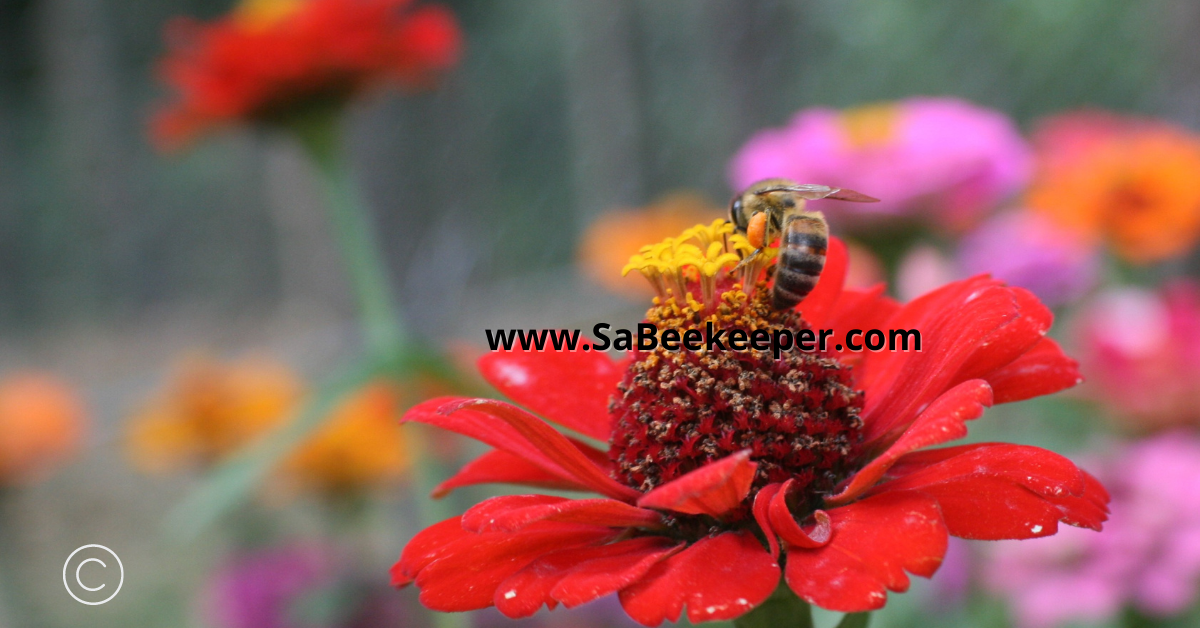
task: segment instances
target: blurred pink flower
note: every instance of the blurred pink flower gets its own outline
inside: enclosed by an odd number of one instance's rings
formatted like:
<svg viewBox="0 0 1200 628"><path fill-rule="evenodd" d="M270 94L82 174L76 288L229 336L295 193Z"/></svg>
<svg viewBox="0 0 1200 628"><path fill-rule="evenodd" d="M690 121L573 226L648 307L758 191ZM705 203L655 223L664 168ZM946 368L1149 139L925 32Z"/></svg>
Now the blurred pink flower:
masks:
<svg viewBox="0 0 1200 628"><path fill-rule="evenodd" d="M906 253L899 263L896 273L896 291L902 302L908 302L937 288L958 279L960 274L948 257L931 245L918 245Z"/></svg>
<svg viewBox="0 0 1200 628"><path fill-rule="evenodd" d="M958 246L957 265L963 277L987 272L1011 285L1027 288L1049 306L1062 305L1082 297L1098 280L1100 260L1098 250L1076 234L1061 228L1043 216L1019 210L993 217L965 237Z"/></svg>
<svg viewBox="0 0 1200 628"><path fill-rule="evenodd" d="M976 561L973 554L972 542L956 537L951 537L940 569L931 579L931 587L929 591L928 604L936 610L947 611L963 604L968 600L973 580L973 574Z"/></svg>
<svg viewBox="0 0 1200 628"><path fill-rule="evenodd" d="M1028 289L1047 305L1054 307L1077 300L1096 285L1099 277L1100 257L1097 248L1070 232L1063 230L1044 217L1019 210L995 216L967 234L958 244L954 255L945 254L930 245L919 245L910 250L898 263L896 283L898 294L903 300L911 300L945 283L987 273L1011 285Z"/></svg>
<svg viewBox="0 0 1200 628"><path fill-rule="evenodd" d="M1185 425L1200 426L1200 285L1190 281L1176 280L1156 293L1132 288L1109 291L1101 296L1081 315L1077 342L1080 348L1081 370L1088 383L1079 392L1098 401L1122 425L1135 431L1144 432Z"/></svg>
<svg viewBox="0 0 1200 628"><path fill-rule="evenodd" d="M208 624L216 628L362 628L381 626L403 627L406 610L386 586L373 587L355 581L348 572L348 567L333 548L312 544L293 544L246 552L234 557L212 575L204 593L204 614ZM336 600L347 604L315 613L308 603L325 594L344 594Z"/></svg>
<svg viewBox="0 0 1200 628"><path fill-rule="evenodd" d="M1032 167L1031 151L1012 121L1003 114L952 98L915 98L839 111L826 108L802 109L786 127L760 131L741 148L730 165L730 179L738 190L760 179L775 177L852 188L882 199L879 204L840 204L830 217L837 223L843 213L862 219L917 215L953 231L964 229L997 204L1018 191L1029 179Z"/></svg>
<svg viewBox="0 0 1200 628"><path fill-rule="evenodd" d="M1019 543L1003 542L995 545L985 571L985 584L995 592L1010 599L1017 624L1023 628L1051 628L1075 621L1100 621L1112 616L1129 604L1146 614L1164 617L1185 612L1200 596L1200 437L1177 430L1126 446L1104 466L1100 479L1112 491L1111 516L1102 534L1076 534L1074 529L1062 529L1058 535Z"/></svg>

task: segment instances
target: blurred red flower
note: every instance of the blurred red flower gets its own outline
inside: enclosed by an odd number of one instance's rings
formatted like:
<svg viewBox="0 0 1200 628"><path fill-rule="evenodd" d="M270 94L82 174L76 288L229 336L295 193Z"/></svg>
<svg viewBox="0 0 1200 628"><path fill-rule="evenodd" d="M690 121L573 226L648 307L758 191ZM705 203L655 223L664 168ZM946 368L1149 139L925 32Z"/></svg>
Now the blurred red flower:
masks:
<svg viewBox="0 0 1200 628"><path fill-rule="evenodd" d="M847 249L834 239L822 280L796 311L773 311L764 282L746 295L740 285L695 261L686 269L662 255L646 263L665 285L685 281L690 306L661 298L646 316L662 329L686 320L712 322L717 329L832 328L839 339L850 329L920 329L924 346L920 352L786 352L777 360L767 351L636 351L618 362L597 351L491 353L480 359L480 371L502 394L560 426L610 444L608 453L562 434L524 408L491 399L441 398L417 405L404 417L470 436L495 447L439 487L435 495L471 484L498 482L600 493L594 500L527 494L495 497L417 534L391 571L394 586L418 585L424 605L439 611L466 611L494 605L509 618L533 615L542 605L573 607L615 592L630 617L647 626L678 620L685 606L691 622L734 619L767 600L783 579L798 597L828 609L849 612L879 609L891 592L909 588L907 572L928 578L940 566L949 535L985 540L1034 538L1056 533L1059 523L1098 529L1106 518L1108 497L1102 485L1063 456L1035 447L991 442L917 452L967 435L965 422L980 417L987 406L1053 393L1079 382L1076 364L1045 336L1053 315L1030 293L982 276L949 284L902 306L876 290L845 290ZM701 239L701 255L725 256L721 244L742 237L714 231ZM712 279L720 292L713 310L699 304L699 283ZM649 251L687 250L669 241Z"/></svg>
<svg viewBox="0 0 1200 628"><path fill-rule="evenodd" d="M412 6L412 0L247 0L230 14L206 24L190 18L178 18L165 29L169 52L159 68L164 81L176 91L176 99L159 110L152 123L152 137L162 149L178 148L214 127L245 121L277 121L304 109L341 104L362 90L390 80L411 88L427 86L438 73L456 64L461 51L461 36L455 17L441 5Z"/></svg>

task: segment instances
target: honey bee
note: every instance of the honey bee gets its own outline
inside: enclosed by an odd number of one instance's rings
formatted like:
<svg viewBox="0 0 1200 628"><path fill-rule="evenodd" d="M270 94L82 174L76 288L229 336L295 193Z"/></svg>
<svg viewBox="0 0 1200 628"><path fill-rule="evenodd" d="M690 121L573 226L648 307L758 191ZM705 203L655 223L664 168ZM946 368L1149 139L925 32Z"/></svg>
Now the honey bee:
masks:
<svg viewBox="0 0 1200 628"><path fill-rule="evenodd" d="M874 198L855 191L813 184L800 184L787 179L776 178L758 181L732 200L729 219L738 231L744 233L755 251L743 261L743 265L752 260L777 237L781 238L771 303L775 309L784 310L793 308L815 287L825 263L829 231L824 215L819 211L805 209L807 201L827 198L857 202L879 202Z"/></svg>

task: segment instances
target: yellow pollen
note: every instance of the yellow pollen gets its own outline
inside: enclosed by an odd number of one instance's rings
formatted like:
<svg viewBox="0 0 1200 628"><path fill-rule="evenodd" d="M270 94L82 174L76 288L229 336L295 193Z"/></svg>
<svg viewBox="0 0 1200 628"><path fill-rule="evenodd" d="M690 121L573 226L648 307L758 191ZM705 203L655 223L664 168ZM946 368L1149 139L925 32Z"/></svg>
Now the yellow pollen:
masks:
<svg viewBox="0 0 1200 628"><path fill-rule="evenodd" d="M858 149L878 147L885 145L894 138L900 116L899 106L889 103L881 103L851 108L842 112L839 120L843 131L851 146Z"/></svg>
<svg viewBox="0 0 1200 628"><path fill-rule="evenodd" d="M669 302L686 303L698 313L715 305L717 300L716 289L718 279L739 265L756 250L743 235L735 232L733 225L724 220L719 219L708 225L700 224L685 230L680 236L666 239L658 243L645 246L633 256L623 270L622 276L636 270L648 280L657 293L656 303L665 305ZM753 263L748 265L756 277L758 272L774 258L775 248L759 250ZM698 283L703 303L696 302L687 286L694 282Z"/></svg>
<svg viewBox="0 0 1200 628"><path fill-rule="evenodd" d="M261 30L269 28L294 15L304 4L306 0L244 0L234 9L233 18L242 26L250 30Z"/></svg>

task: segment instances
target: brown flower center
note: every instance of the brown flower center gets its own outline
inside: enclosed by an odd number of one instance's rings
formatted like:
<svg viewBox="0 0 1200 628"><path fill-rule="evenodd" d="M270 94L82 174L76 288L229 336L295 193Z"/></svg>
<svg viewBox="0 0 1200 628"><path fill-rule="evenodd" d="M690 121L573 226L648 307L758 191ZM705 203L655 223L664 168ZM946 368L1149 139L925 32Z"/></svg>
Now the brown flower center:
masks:
<svg viewBox="0 0 1200 628"><path fill-rule="evenodd" d="M729 330L805 329L809 326L793 311L779 312L770 307L770 291L761 283L749 298L733 280L724 279L719 303L703 315L689 307L678 308L673 298L655 303L646 316L661 332L667 329L706 331L708 323L726 333L723 339L726 349L665 351L661 346L653 351L637 352L609 406L613 429L609 453L617 480L644 492L746 448L758 467L752 490L741 510L728 517L731 522L748 518L753 497L762 486L791 479L796 481L796 513L819 507L821 495L830 491L853 469L861 438L862 393L852 387L849 367L826 355L795 350L784 351L778 360L767 350L729 348Z"/></svg>

